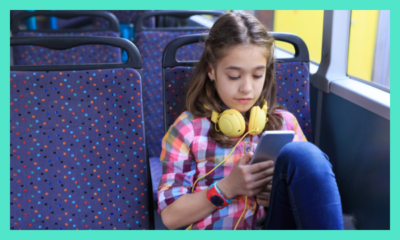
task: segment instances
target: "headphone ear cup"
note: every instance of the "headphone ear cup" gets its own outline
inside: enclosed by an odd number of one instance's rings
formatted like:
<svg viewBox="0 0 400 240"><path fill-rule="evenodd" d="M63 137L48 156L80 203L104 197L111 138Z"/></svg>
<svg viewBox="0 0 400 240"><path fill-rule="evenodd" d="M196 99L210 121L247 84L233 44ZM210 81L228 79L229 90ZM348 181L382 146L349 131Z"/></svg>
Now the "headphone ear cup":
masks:
<svg viewBox="0 0 400 240"><path fill-rule="evenodd" d="M222 133L229 137L238 137L242 135L245 131L245 122L243 117L241 113L238 111L234 109L229 109L220 114L218 122L218 125Z"/></svg>
<svg viewBox="0 0 400 240"><path fill-rule="evenodd" d="M266 116L265 112L258 106L256 106L251 109L249 123L249 131L255 130L256 131L249 133L254 136L255 135L260 134L263 130L265 126L266 120Z"/></svg>

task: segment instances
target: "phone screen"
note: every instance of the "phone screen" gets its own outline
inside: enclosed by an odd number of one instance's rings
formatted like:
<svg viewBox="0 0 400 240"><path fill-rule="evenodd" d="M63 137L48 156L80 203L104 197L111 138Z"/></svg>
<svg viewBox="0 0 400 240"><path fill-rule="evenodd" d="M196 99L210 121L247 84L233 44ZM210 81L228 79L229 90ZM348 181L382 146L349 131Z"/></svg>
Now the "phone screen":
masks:
<svg viewBox="0 0 400 240"><path fill-rule="evenodd" d="M265 161L272 160L275 162L281 149L288 143L292 142L295 134L294 131L266 131L262 133L262 134L259 142L257 146L254 154L249 164L252 164Z"/></svg>

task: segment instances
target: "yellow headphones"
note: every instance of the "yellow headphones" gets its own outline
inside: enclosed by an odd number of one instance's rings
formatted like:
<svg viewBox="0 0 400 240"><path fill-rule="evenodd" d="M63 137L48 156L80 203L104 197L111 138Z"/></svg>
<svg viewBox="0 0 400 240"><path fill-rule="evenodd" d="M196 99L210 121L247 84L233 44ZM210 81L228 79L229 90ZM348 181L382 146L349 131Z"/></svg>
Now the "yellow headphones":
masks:
<svg viewBox="0 0 400 240"><path fill-rule="evenodd" d="M216 131L220 131L227 136L232 137L238 137L242 135L245 131L245 121L241 113L234 109L229 109L219 114L212 110L211 121L215 123L215 127ZM268 121L267 114L267 102L265 102L262 109L258 106L253 106L250 112L249 127L248 131L251 131L250 135L255 135L260 134L263 130L267 121ZM219 129L216 128L218 124Z"/></svg>

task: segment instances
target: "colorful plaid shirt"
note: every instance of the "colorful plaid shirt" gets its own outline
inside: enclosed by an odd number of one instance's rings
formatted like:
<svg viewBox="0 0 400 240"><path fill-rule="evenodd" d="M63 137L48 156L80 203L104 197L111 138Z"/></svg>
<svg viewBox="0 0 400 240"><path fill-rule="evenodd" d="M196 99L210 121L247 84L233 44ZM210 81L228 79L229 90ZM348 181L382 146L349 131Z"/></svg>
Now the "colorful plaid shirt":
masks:
<svg viewBox="0 0 400 240"><path fill-rule="evenodd" d="M163 172L158 190L158 211L160 214L162 210L182 195L191 193L191 189L196 179L206 174L227 157L233 148L226 148L219 145L208 136L208 131L215 125L207 118L196 118L187 111L181 114L167 132L162 141L162 151L160 159L163 167ZM192 229L209 229L232 230L241 216L245 206L245 196L236 196L227 207L215 211L205 218L193 224ZM199 180L195 187L194 192L198 192L206 188L216 181L220 180L229 174L240 157L241 157L247 152L254 151L261 135L252 136L248 135L244 139L237 147L229 158L220 166L207 176ZM260 229L260 224L256 224L257 221L265 218L266 213L263 207L257 204L254 197L248 197L244 222L239 224L237 229ZM283 118L283 126L282 130L295 130L295 135L293 141L307 141L295 117L289 112L282 110L276 110Z"/></svg>

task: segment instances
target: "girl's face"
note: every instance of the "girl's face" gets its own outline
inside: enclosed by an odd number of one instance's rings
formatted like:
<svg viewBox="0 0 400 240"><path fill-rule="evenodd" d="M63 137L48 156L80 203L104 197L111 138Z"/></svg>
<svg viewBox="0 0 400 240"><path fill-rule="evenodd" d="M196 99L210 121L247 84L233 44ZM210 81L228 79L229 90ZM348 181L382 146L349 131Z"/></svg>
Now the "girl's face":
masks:
<svg viewBox="0 0 400 240"><path fill-rule="evenodd" d="M216 70L210 66L208 73L209 77L214 80L215 87L221 99L228 108L237 110L243 114L249 110L259 98L264 86L267 62L267 54L265 48L250 44L231 47L227 51L227 55L218 62Z"/></svg>

